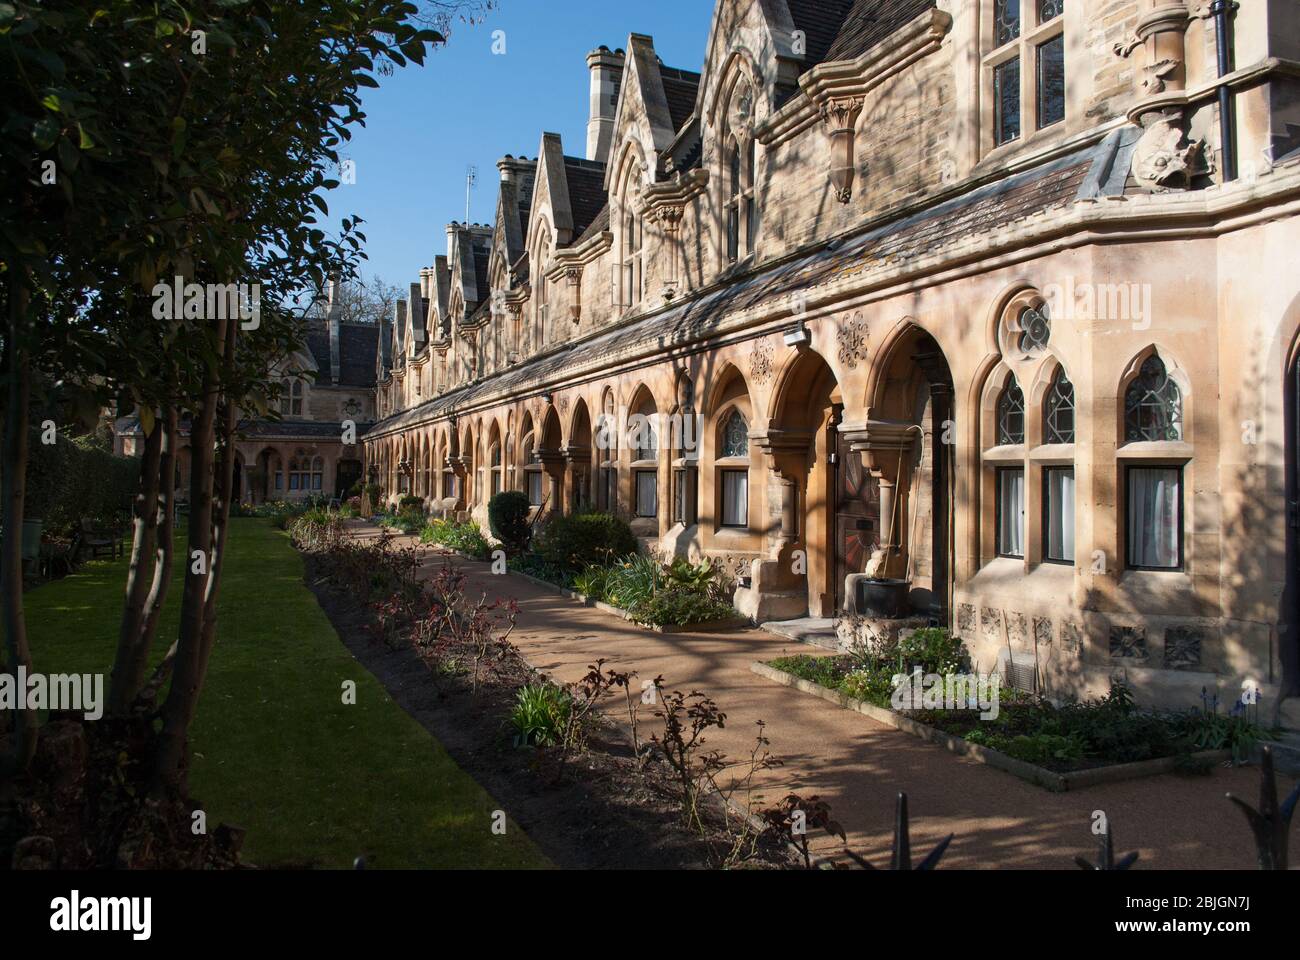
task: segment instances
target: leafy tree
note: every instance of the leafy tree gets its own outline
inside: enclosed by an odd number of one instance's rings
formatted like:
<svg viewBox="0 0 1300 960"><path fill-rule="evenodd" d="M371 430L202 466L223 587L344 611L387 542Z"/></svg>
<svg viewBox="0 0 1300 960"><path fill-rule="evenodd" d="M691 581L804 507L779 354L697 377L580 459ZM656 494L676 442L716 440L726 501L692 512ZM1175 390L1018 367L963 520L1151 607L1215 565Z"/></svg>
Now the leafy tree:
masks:
<svg viewBox="0 0 1300 960"><path fill-rule="evenodd" d="M419 63L441 35L418 22L422 8L402 0L145 0L19 0L0 4L0 85L4 135L0 141L0 306L3 310L3 535L0 564L7 666L32 666L23 619L21 555L29 417L34 392L56 382L88 403L112 403L137 414L146 437L136 498L131 562L109 702L118 716L148 717L163 684L170 678L152 763L152 792L161 797L183 795L186 739L211 654L230 506L235 432L241 415L265 414L277 389L265 381L269 366L302 343L303 312L293 307L331 275L353 280L365 238L353 216L331 236L322 224L340 147L365 119L360 94L390 68ZM160 671L146 682L145 669L169 586L174 462L184 427L193 453L180 628ZM257 316L230 291L175 313L158 284L225 284L259 284ZM0 777L25 769L35 751L36 731L26 710L14 712Z"/></svg>

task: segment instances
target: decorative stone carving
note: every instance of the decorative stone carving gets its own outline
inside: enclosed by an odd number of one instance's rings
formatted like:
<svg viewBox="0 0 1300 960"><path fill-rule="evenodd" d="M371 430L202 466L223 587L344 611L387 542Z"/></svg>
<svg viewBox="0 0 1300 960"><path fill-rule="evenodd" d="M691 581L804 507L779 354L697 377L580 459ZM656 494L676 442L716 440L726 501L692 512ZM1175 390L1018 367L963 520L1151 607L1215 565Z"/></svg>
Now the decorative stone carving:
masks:
<svg viewBox="0 0 1300 960"><path fill-rule="evenodd" d="M869 337L869 327L865 318L858 312L842 323L837 331L838 359L846 369L854 369L859 362L865 362L868 354L867 344Z"/></svg>
<svg viewBox="0 0 1300 960"><path fill-rule="evenodd" d="M1024 645L1028 634L1028 625L1026 617L1022 612L1012 611L1006 615L1007 632L1010 639L1018 645Z"/></svg>
<svg viewBox="0 0 1300 960"><path fill-rule="evenodd" d="M1189 188L1192 176L1206 169L1202 164L1205 142L1199 139L1193 140L1188 137L1181 110L1170 110L1148 121L1145 132L1135 147L1132 163L1132 174L1139 184L1154 191L1164 191Z"/></svg>
<svg viewBox="0 0 1300 960"><path fill-rule="evenodd" d="M959 604L957 621L959 633L964 637L970 636L974 633L975 625L975 605L968 603Z"/></svg>
<svg viewBox="0 0 1300 960"><path fill-rule="evenodd" d="M1148 656L1148 652L1145 627L1111 625L1109 631L1109 656L1114 659L1123 659L1146 660Z"/></svg>
<svg viewBox="0 0 1300 960"><path fill-rule="evenodd" d="M558 401L558 406L561 414L567 414L570 403L568 395L561 395Z"/></svg>
<svg viewBox="0 0 1300 960"><path fill-rule="evenodd" d="M985 607L981 609L981 627L984 634L989 637L1000 637L1001 633L1001 610Z"/></svg>
<svg viewBox="0 0 1300 960"><path fill-rule="evenodd" d="M1053 622L1050 617L1033 617L1033 630L1035 641L1039 646L1051 645L1054 639Z"/></svg>
<svg viewBox="0 0 1300 960"><path fill-rule="evenodd" d="M837 200L842 203L848 203L851 199L856 170L854 156L855 125L865 101L861 96L835 98L822 104L820 114L830 140L831 154L831 165L830 178Z"/></svg>
<svg viewBox="0 0 1300 960"><path fill-rule="evenodd" d="M1083 634L1079 624L1072 621L1063 621L1061 625L1061 644L1063 653L1074 658L1082 657L1083 643Z"/></svg>
<svg viewBox="0 0 1300 960"><path fill-rule="evenodd" d="M1193 627L1169 627L1165 633L1164 666L1169 669L1198 669L1201 664L1201 655L1204 632Z"/></svg>
<svg viewBox="0 0 1300 960"><path fill-rule="evenodd" d="M750 379L755 384L765 384L770 381L773 373L773 352L771 344L764 339L754 344L750 357Z"/></svg>

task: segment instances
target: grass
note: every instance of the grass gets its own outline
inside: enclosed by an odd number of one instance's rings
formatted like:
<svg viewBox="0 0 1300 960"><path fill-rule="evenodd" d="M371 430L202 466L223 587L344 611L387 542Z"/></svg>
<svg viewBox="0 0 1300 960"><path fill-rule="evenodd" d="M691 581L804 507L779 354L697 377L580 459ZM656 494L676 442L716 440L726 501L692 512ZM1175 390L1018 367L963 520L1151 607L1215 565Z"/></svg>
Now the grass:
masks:
<svg viewBox="0 0 1300 960"><path fill-rule="evenodd" d="M546 867L545 858L512 820L503 836L491 833L492 815L498 805L348 652L303 581L303 560L268 519L233 519L228 560L223 576L217 641L192 733L191 789L207 808L210 826L225 821L248 829L243 859L261 866L350 867L359 854L377 868ZM35 668L42 672L104 672L111 668L126 573L125 561L87 563L76 575L29 592L26 608ZM157 660L175 635L182 582L179 563L154 655ZM355 705L344 705L342 693L346 680L356 683Z"/></svg>

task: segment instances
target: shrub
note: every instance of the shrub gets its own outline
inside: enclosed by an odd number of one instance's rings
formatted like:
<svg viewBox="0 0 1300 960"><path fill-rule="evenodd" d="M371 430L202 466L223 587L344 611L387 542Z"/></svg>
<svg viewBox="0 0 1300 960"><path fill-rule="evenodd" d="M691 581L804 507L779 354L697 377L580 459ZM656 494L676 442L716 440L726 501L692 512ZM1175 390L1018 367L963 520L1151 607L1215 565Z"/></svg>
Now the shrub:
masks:
<svg viewBox="0 0 1300 960"><path fill-rule="evenodd" d="M733 587L730 578L724 575L720 568L715 566L710 558L706 558L699 563L692 563L683 557L676 557L664 567L665 576L668 583L711 598L715 600L729 600Z"/></svg>
<svg viewBox="0 0 1300 960"><path fill-rule="evenodd" d="M509 724L514 731L518 745L552 746L560 743L568 724L568 719L572 706L572 697L566 690L551 683L541 682L523 686L517 692L515 705L510 716Z"/></svg>
<svg viewBox="0 0 1300 960"><path fill-rule="evenodd" d="M435 543L467 554L477 559L487 559L491 553L491 546L474 522L460 523L454 520L436 519L423 525L419 532L421 543Z"/></svg>
<svg viewBox="0 0 1300 960"><path fill-rule="evenodd" d="M925 673L947 674L960 672L966 659L961 639L950 635L946 629L937 627L919 629L898 639L898 652L906 669L900 672L908 672L914 665L920 665Z"/></svg>
<svg viewBox="0 0 1300 960"><path fill-rule="evenodd" d="M412 495L405 495L400 498L398 505L399 507L399 512L405 512L410 509L422 511L424 506L424 498Z"/></svg>
<svg viewBox="0 0 1300 960"><path fill-rule="evenodd" d="M488 506L489 531L512 552L521 551L526 547L530 532L529 518L530 506L527 495L520 491L506 490L497 493L491 497Z"/></svg>
<svg viewBox="0 0 1300 960"><path fill-rule="evenodd" d="M595 600L604 601L606 597L610 568L598 565L592 565L573 578L573 589Z"/></svg>
<svg viewBox="0 0 1300 960"><path fill-rule="evenodd" d="M644 555L632 554L610 569L606 581L605 593L607 601L628 611L634 611L650 602L662 584L662 567L654 558Z"/></svg>
<svg viewBox="0 0 1300 960"><path fill-rule="evenodd" d="M596 563L609 563L613 558L636 553L637 541L626 521L608 514L593 512L553 517L538 539L536 550L544 560L558 567L576 572Z"/></svg>
<svg viewBox="0 0 1300 960"><path fill-rule="evenodd" d="M636 621L660 626L685 625L724 619L735 615L734 609L727 603L713 599L702 593L678 587L671 587L658 591L647 601L634 607L632 611Z"/></svg>

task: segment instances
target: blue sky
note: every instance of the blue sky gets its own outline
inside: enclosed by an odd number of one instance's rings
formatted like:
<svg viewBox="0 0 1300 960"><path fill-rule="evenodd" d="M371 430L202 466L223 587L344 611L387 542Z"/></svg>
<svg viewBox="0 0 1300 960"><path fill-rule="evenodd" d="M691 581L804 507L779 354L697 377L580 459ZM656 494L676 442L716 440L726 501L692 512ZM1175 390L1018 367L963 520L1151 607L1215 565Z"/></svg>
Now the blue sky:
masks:
<svg viewBox="0 0 1300 960"><path fill-rule="evenodd" d="M566 154L585 156L589 76L584 56L598 46L625 47L629 32L650 34L665 65L700 71L714 0L502 0L481 25L455 24L448 45L436 48L423 67L410 66L380 80L380 88L365 92L366 128L356 128L342 155L355 161L356 183L341 186L328 196L331 222L355 214L363 217L369 258L362 272L403 288L418 280L418 270L446 251L445 223L465 218L465 167L477 164L479 178L471 197L470 220L489 223L494 219L498 173L495 162L506 153L536 157L542 131L561 133ZM493 54L493 32L505 31L505 55Z"/></svg>

